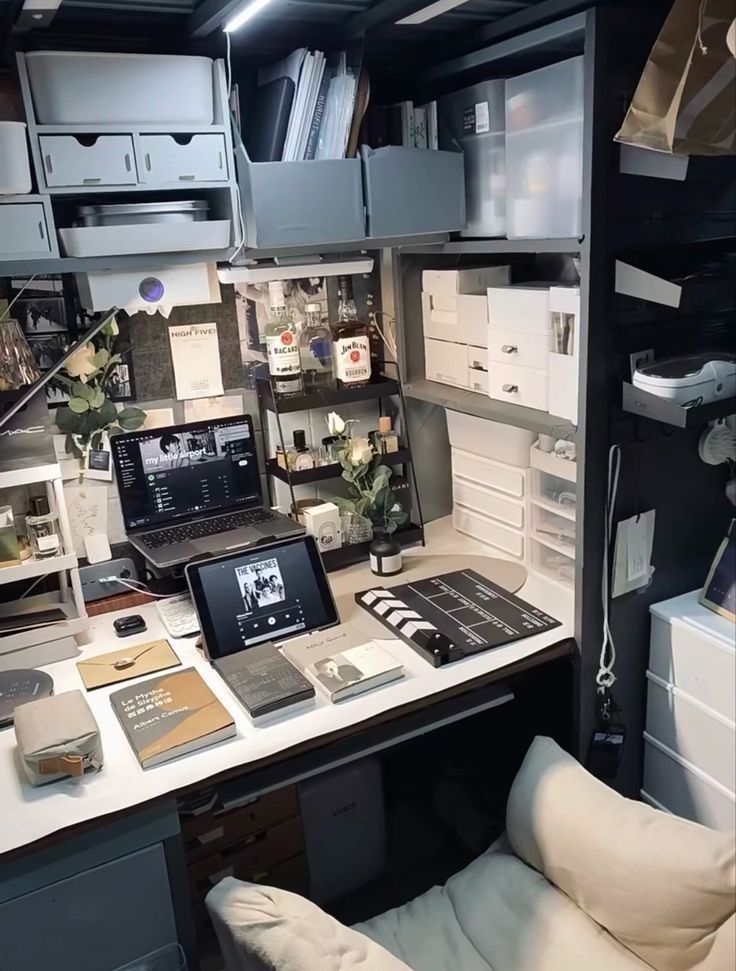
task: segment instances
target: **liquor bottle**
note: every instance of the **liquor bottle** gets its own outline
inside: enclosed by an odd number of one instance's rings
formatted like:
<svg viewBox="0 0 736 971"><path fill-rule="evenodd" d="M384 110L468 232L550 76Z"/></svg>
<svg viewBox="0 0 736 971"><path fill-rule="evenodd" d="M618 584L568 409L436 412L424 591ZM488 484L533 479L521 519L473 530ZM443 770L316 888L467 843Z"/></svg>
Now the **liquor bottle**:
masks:
<svg viewBox="0 0 736 971"><path fill-rule="evenodd" d="M269 369L276 391L282 393L302 390L302 381L298 340L295 326L287 311L283 290L283 284L279 281L273 281L268 284L269 289L270 309L269 317L265 330L265 338Z"/></svg>
<svg viewBox="0 0 736 971"><path fill-rule="evenodd" d="M329 327L321 322L321 305L317 303L306 304L306 318L299 336L299 346L304 392L334 388L335 384L333 357L332 335Z"/></svg>
<svg viewBox="0 0 736 971"><path fill-rule="evenodd" d="M355 386L369 383L371 376L370 341L368 324L359 320L353 295L351 280L348 276L339 276L339 296L338 319L332 329L334 341L335 374L340 386Z"/></svg>

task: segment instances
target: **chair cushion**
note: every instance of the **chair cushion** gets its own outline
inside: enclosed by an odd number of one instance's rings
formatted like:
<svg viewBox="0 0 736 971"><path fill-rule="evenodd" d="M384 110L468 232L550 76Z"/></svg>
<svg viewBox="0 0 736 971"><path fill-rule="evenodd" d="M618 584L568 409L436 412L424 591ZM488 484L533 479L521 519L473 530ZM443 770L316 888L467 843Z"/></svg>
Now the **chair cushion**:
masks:
<svg viewBox="0 0 736 971"><path fill-rule="evenodd" d="M436 887L410 903L355 927L401 959L415 971L647 971L648 966L624 948L541 875L511 854L492 849L452 877L443 888Z"/></svg>
<svg viewBox="0 0 736 971"><path fill-rule="evenodd" d="M717 832L620 796L591 775L549 738L537 737L533 743L516 778L507 805L507 835L516 855L541 873L619 941L658 971L690 971L701 966L709 971L733 971L733 953L724 964L725 946L714 947L717 933L736 910L736 845L733 834Z"/></svg>
<svg viewBox="0 0 736 971"><path fill-rule="evenodd" d="M206 901L229 971L369 971L411 971L400 960L363 935L346 927L325 913L316 905L298 895L274 888L240 882L229 876L216 885L207 896Z"/></svg>

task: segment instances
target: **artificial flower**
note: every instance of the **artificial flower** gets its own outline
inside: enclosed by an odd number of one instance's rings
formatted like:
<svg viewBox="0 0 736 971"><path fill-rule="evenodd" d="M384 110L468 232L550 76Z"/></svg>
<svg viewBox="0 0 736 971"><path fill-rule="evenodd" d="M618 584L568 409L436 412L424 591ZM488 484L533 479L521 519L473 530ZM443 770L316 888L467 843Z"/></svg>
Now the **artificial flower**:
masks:
<svg viewBox="0 0 736 971"><path fill-rule="evenodd" d="M348 460L353 467L361 466L370 463L373 457L373 449L367 438L356 437L351 439L347 451L347 456Z"/></svg>
<svg viewBox="0 0 736 971"><path fill-rule="evenodd" d="M341 436L345 432L346 424L338 413L334 412L330 412L327 418L328 429L331 436Z"/></svg>
<svg viewBox="0 0 736 971"><path fill-rule="evenodd" d="M96 352L94 344L90 342L81 346L68 360L64 366L66 373L72 378L77 378L83 382L86 382L86 378L97 370L97 366L93 362Z"/></svg>

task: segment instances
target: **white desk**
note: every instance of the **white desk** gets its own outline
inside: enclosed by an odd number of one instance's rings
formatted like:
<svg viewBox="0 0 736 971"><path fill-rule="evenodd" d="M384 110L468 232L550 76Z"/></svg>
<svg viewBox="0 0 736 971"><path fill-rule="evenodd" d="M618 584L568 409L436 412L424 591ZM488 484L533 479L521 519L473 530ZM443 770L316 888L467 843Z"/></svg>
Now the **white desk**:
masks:
<svg viewBox="0 0 736 971"><path fill-rule="evenodd" d="M572 596L563 587L532 574L519 592L519 596L563 622L560 627L463 660L436 670L402 641L381 638L382 642L404 665L405 679L333 706L318 693L317 706L263 727L254 727L224 683L198 651L194 639L170 640L184 667L194 666L236 719L237 737L166 764L142 770L122 731L107 697L120 684L85 694L101 729L105 761L103 769L78 781L64 780L35 789L23 782L16 760L15 734L11 728L0 732L0 855L29 845L58 831L130 809L202 783L213 776L287 753L302 742L356 729L373 717L413 704L474 681L572 638ZM427 527L427 548L408 551L407 556L431 557L424 576L459 568L458 555L472 558L468 564L482 573L486 547L453 531L449 520L441 520ZM120 612L144 614L149 630L122 642L113 634L113 621L120 613L105 614L94 620L91 644L84 648L80 658L167 636L153 605ZM363 564L330 576L343 619L360 623L361 610L351 603L352 594L373 585L382 585ZM47 666L57 693L83 688L74 659ZM486 561L485 575L492 579L492 561Z"/></svg>

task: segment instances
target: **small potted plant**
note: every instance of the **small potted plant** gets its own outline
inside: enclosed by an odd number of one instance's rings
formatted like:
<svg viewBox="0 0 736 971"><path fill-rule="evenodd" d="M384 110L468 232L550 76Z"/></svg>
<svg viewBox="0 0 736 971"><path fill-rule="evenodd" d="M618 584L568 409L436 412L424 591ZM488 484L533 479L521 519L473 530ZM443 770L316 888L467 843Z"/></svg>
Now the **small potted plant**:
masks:
<svg viewBox="0 0 736 971"><path fill-rule="evenodd" d="M117 324L113 320L96 336L96 343L86 342L69 358L62 372L57 375L57 380L67 388L70 397L68 403L56 410L55 420L59 431L66 435L66 450L80 460L80 479L83 478L87 454L91 450L99 449L105 436L136 430L144 423L146 416L142 410L132 406L119 409L106 393L115 367L122 361L122 354L128 349L119 340Z"/></svg>

